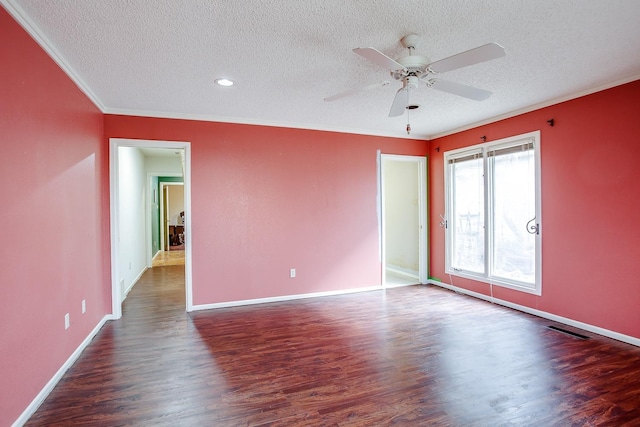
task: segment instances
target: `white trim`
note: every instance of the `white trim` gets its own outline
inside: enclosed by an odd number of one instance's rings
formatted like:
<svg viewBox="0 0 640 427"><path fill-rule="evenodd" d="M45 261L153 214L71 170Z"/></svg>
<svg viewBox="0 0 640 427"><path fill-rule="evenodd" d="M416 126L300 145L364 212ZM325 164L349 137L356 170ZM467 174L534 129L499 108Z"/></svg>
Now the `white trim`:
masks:
<svg viewBox="0 0 640 427"><path fill-rule="evenodd" d="M166 112L111 108L106 106L69 64L65 58L54 46L47 37L42 34L40 29L19 5L13 0L0 0L0 2L8 12L40 46L99 109L104 114L176 119L205 121L278 127L336 132L352 134L389 137L401 139L414 139L428 141L457 133L540 109L628 83L640 79L640 74L636 74L611 82L604 83L575 93L555 98L466 125L431 135L411 136L401 132L372 131L365 129L323 126L231 117L215 116L200 114L178 114L170 112Z"/></svg>
<svg viewBox="0 0 640 427"><path fill-rule="evenodd" d="M379 169L378 167L379 177L378 181L380 186L379 196L380 212L380 223L379 221L380 237L381 275L381 285L384 289L386 286L386 243L387 240L386 235L386 228L385 224L387 213L386 215L385 202L385 173L383 165L384 163L384 154L378 155L379 161Z"/></svg>
<svg viewBox="0 0 640 427"><path fill-rule="evenodd" d="M429 141L425 136L407 135L402 126L399 131L375 131L368 129L355 128L335 126L320 126L316 124L304 123L295 123L283 121L239 118L240 117L217 116L202 114L178 113L173 112L151 111L143 111L128 109L108 108L103 112L106 114L155 118L162 118L184 120L191 120L205 122L213 122L273 127L343 133L348 134L388 137L396 139L407 139L425 141Z"/></svg>
<svg viewBox="0 0 640 427"><path fill-rule="evenodd" d="M511 111L472 123L441 132L429 135L407 135L403 132L373 131L365 129L324 126L305 124L298 124L286 122L272 121L231 117L214 116L199 114L179 114L167 112L147 111L140 111L128 109L107 108L104 114L178 119L254 125L313 130L351 134L389 137L401 139L413 139L429 141L461 132L534 111L615 87L640 79L640 74L635 74L612 82L606 83L571 94L534 104L517 110Z"/></svg>
<svg viewBox="0 0 640 427"><path fill-rule="evenodd" d="M152 237L153 236L151 211L145 212L146 220L145 219L146 227L146 240L147 262L147 267L152 268L153 264L153 260L158 253L163 249L161 244L159 246L160 250L153 254L153 248ZM159 178L162 177L182 177L183 174L174 172L170 173L147 172L147 185L151 187L152 178L155 177ZM147 209L154 203L158 205L160 213L160 217L162 217L162 213L160 195L156 194L156 202L153 201L153 192L148 192ZM157 189L152 189L156 192L157 192ZM161 239L162 235L158 237Z"/></svg>
<svg viewBox="0 0 640 427"><path fill-rule="evenodd" d="M593 87L571 94L560 97L553 98L549 100L545 101L489 118L439 133L427 136L427 140L429 141L458 133L496 122L541 109L575 99L626 84L640 79L640 74L635 74L625 78Z"/></svg>
<svg viewBox="0 0 640 427"><path fill-rule="evenodd" d="M364 292L384 290L379 286L370 286L368 287L332 291L320 292L273 297L244 300L197 305L192 306L192 311L206 310L213 309L252 305L296 300L301 299L322 297L339 295Z"/></svg>
<svg viewBox="0 0 640 427"><path fill-rule="evenodd" d="M119 228L114 223L119 216L119 206L117 194L119 169L118 166L119 162L117 161L118 155L117 145L110 141L109 150L109 167L110 175L109 179L110 185L110 244L111 266L112 300L112 316L118 320L121 316L121 291L119 281L119 270L118 266L119 252L117 248L119 244Z"/></svg>
<svg viewBox="0 0 640 427"><path fill-rule="evenodd" d="M119 138L110 138L109 143L110 202L110 231L111 255L112 317L118 320L122 315L121 301L122 297L119 282L118 260L119 256L119 224L117 192L118 186L118 155L117 148L122 147L183 149L185 157L185 169L183 177L185 217L185 233L186 237L185 252L185 276L186 312L193 311L192 290L192 268L191 255L192 251L191 226L191 146L189 142L175 141L127 139Z"/></svg>
<svg viewBox="0 0 640 427"><path fill-rule="evenodd" d="M388 266L390 267L386 267L386 270L394 274L402 276L407 278L419 280L419 272L412 270L402 268L395 266Z"/></svg>
<svg viewBox="0 0 640 427"><path fill-rule="evenodd" d="M383 266L382 262L383 258L383 248L382 241L383 243L382 231L383 227L382 218L382 197L381 193L382 185L381 160L381 150L377 150L376 155L376 175L377 179L376 186L377 184L376 193L376 209L378 229L378 237L379 249L378 253L379 257L378 261L382 264L380 265ZM384 271L381 271L381 286L383 286L384 279L383 278Z"/></svg>
<svg viewBox="0 0 640 427"><path fill-rule="evenodd" d="M165 187L181 185L183 186L185 184L182 182L176 182L168 181L160 182L159 180L160 192L159 210L160 212L160 235L159 237L161 250L164 251L165 243L167 244L167 248L171 246L170 242L165 241L169 238L165 234L166 226L165 228L164 206L166 202L165 200L164 193ZM158 178L163 177L170 177L174 176L179 177L183 176L180 174L168 174L166 175L156 175ZM169 206L171 202L169 199ZM184 202L184 196L183 199Z"/></svg>
<svg viewBox="0 0 640 427"><path fill-rule="evenodd" d="M397 283L395 284L389 284L385 286L385 289L402 288L400 287L417 286L415 285L421 286L425 284L419 283L421 284L415 283Z"/></svg>
<svg viewBox="0 0 640 427"><path fill-rule="evenodd" d="M153 259L155 256L153 252L152 234L153 235L152 226L151 207L152 203L158 204L158 195L156 194L157 190L151 188L151 185L153 174L147 172L147 176L145 182L147 188L151 189L151 191L145 191L146 196L145 215L145 242L146 262L147 268L152 268L153 264ZM154 196L156 200L154 202Z"/></svg>
<svg viewBox="0 0 640 427"><path fill-rule="evenodd" d="M410 139L427 141L427 136L419 137L406 135L404 131L400 132L390 131L374 131L366 129L325 126L320 126L312 124L286 122L212 115L126 109L107 107L73 68L66 59L48 38L42 33L40 29L20 6L13 0L0 0L0 2L10 14L67 75L94 104L104 114L188 120L241 124L298 129L313 130L351 134L388 137L400 139Z"/></svg>
<svg viewBox="0 0 640 427"><path fill-rule="evenodd" d="M540 129L522 134L445 151L443 155L444 168L445 210L446 225L445 230L445 272L450 275L463 277L478 281L511 289L540 296L542 292L542 234L541 161L540 152L542 148ZM492 147L502 147L509 146L514 142L519 142L528 139L533 139L533 148L535 175L535 217L538 230L535 236L536 241L535 248L535 282L532 287L527 283L490 276L492 269L492 259L489 254L493 243L491 219L492 213L492 197L491 192L493 188L490 184L492 171L488 166L489 152ZM485 273L476 273L468 271L454 269L452 265L452 243L451 239L455 224L455 219L449 216L453 210L452 191L452 185L449 162L451 158L459 158L476 154L482 159L484 187L484 200L483 207L485 215L484 229L485 233Z"/></svg>
<svg viewBox="0 0 640 427"><path fill-rule="evenodd" d="M23 28L49 56L61 69L78 87L103 114L107 108L89 86L69 64L67 60L47 37L42 33L38 27L23 9L12 0L0 0L2 4L8 12Z"/></svg>
<svg viewBox="0 0 640 427"><path fill-rule="evenodd" d="M428 167L427 158L425 155L418 164L419 172L419 199L418 204L420 224L419 225L420 230L419 239L419 265L418 280L422 283L426 283L429 275L429 268L428 261L430 257L429 250L429 231L428 226L429 222L427 205L428 195Z"/></svg>
<svg viewBox="0 0 640 427"><path fill-rule="evenodd" d="M191 120L243 124L336 132L352 134L389 137L401 139L414 139L428 141L457 133L547 107L618 86L640 79L640 74L636 74L611 82L606 83L571 94L555 98L456 128L430 135L413 136L407 135L403 132L373 131L365 129L324 126L232 117L214 116L202 114L178 114L170 112L151 111L114 108L107 107L75 71L64 57L54 46L47 37L42 34L40 29L14 0L0 0L0 2L8 12L40 46L56 63L95 105L104 114Z"/></svg>
<svg viewBox="0 0 640 427"><path fill-rule="evenodd" d="M519 141L533 138L539 145L540 141L540 130L536 130L524 133L503 138L470 145L463 147L446 151L443 153L443 157L450 157L464 152L483 154L483 158L485 150L488 147L498 146L496 147L508 146L513 142L517 142Z"/></svg>
<svg viewBox="0 0 640 427"><path fill-rule="evenodd" d="M52 377L43 388L12 425L12 427L18 427L24 425L40 406L62 378L67 371L75 362L108 320L112 320L112 316L108 315L105 315L96 326Z"/></svg>
<svg viewBox="0 0 640 427"><path fill-rule="evenodd" d="M184 151L183 163L184 162L183 176L184 192L185 223L184 230L186 243L185 246L185 282L186 304L186 311L189 312L193 310L192 275L192 235L191 231L192 227L191 212L191 146L188 142Z"/></svg>
<svg viewBox="0 0 640 427"><path fill-rule="evenodd" d="M433 280L429 280L428 284L434 285L460 293L507 307L516 310L567 325L633 345L640 347L640 338L627 335L582 322L525 306L510 302L455 286L439 281Z"/></svg>
<svg viewBox="0 0 640 427"><path fill-rule="evenodd" d="M148 270L148 267L145 266L145 267L139 274L132 282L130 286L128 287L124 293L125 297L126 299L126 297L137 283L145 272Z"/></svg>
<svg viewBox="0 0 640 427"><path fill-rule="evenodd" d="M414 271L412 270L404 269L397 267L386 267L386 271L403 277L409 279L414 279L420 281L419 272Z"/></svg>
<svg viewBox="0 0 640 427"><path fill-rule="evenodd" d="M394 154L385 154L378 152L378 196L379 228L381 263L381 269L382 273L381 282L383 287L387 287L384 279L386 268L386 252L385 243L386 239L384 223L385 219L385 211L384 202L385 198L384 181L384 164L383 160L388 160L404 162L415 162L418 167L418 216L419 222L418 227L419 241L418 254L419 268L417 280L423 284L427 282L428 278L428 266L427 261L429 257L428 249L427 210L427 156L398 155Z"/></svg>

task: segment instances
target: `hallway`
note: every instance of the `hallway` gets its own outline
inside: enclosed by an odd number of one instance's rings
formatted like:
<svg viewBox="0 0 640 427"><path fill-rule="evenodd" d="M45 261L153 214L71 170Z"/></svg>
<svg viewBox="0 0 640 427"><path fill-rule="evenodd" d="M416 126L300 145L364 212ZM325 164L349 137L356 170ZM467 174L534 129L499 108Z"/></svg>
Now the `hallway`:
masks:
<svg viewBox="0 0 640 427"><path fill-rule="evenodd" d="M192 354L206 351L206 347L198 346L198 340L189 340L196 333L185 309L184 266L175 265L148 269L132 289L123 305L123 316L119 320L107 322L26 425L31 426L55 425L76 426L147 425L163 425L152 420L183 402L184 392L193 386L191 379L199 367L193 365Z"/></svg>

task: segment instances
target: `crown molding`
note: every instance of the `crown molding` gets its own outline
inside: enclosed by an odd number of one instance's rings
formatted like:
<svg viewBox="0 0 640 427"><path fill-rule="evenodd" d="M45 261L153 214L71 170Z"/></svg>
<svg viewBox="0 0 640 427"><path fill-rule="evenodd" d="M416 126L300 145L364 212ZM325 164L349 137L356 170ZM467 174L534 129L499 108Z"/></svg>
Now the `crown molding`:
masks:
<svg viewBox="0 0 640 427"><path fill-rule="evenodd" d="M148 111L125 109L109 108L104 111L104 114L157 118L227 123L232 124L240 124L298 129L353 134L401 139L417 140L428 141L424 135L406 135L404 131L396 133L392 132L375 131L364 129L324 126L278 121L259 120L233 117L205 115L201 114L195 114L173 113L154 111Z"/></svg>
<svg viewBox="0 0 640 427"><path fill-rule="evenodd" d="M51 58L63 71L94 104L100 111L104 113L106 108L103 103L87 84L71 66L62 54L41 31L39 28L21 7L12 0L0 0L0 3L7 11Z"/></svg>
<svg viewBox="0 0 640 427"><path fill-rule="evenodd" d="M506 119L530 112L575 99L618 86L638 80L640 80L640 74L634 74L634 75L618 80L612 82L608 82L579 92L561 97L556 98L506 113L450 130L428 136L427 140L431 140L455 134L464 131L472 129Z"/></svg>
<svg viewBox="0 0 640 427"><path fill-rule="evenodd" d="M0 0L0 3L7 11L54 61L103 114L204 121L253 125L322 131L401 139L420 140L428 141L475 128L537 110L604 90L640 79L640 73L615 81L606 83L572 94L552 99L456 128L430 135L420 134L407 135L403 132L389 132L347 127L320 126L301 123L293 123L280 121L257 120L242 118L206 115L202 114L190 114L110 108L107 107L73 68L62 54L41 31L33 21L14 0Z"/></svg>

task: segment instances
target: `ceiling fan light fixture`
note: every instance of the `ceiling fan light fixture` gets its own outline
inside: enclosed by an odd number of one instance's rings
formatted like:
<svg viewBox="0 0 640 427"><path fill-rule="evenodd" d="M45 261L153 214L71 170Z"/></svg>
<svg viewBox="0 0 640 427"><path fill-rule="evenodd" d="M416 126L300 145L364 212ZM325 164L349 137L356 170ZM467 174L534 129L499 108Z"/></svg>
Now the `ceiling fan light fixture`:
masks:
<svg viewBox="0 0 640 427"><path fill-rule="evenodd" d="M215 80L215 83L221 86L225 87L229 87L234 85L234 83L232 80L225 78L219 78Z"/></svg>
<svg viewBox="0 0 640 427"><path fill-rule="evenodd" d="M485 100L491 95L490 91L440 79L438 74L466 67L487 61L504 57L506 53L503 47L496 43L490 43L432 62L426 56L413 54L420 37L415 34L409 34L401 39L401 44L410 51L407 55L394 60L373 47L355 48L353 52L380 67L387 69L393 79L402 83L402 87L396 92L388 117L397 117L407 113L407 134L410 134L411 128L409 121L410 111L422 107L418 104L410 103L410 92L417 89L422 83L427 87L477 101ZM384 84L375 84L352 89L324 98L325 101L331 101L377 87L384 86Z"/></svg>

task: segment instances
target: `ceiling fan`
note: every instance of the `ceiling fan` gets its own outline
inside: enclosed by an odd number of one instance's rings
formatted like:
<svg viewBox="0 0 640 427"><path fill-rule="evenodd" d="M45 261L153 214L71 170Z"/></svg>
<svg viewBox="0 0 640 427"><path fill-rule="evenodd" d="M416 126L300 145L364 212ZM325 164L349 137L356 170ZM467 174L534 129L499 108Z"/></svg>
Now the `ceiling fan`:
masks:
<svg viewBox="0 0 640 427"><path fill-rule="evenodd" d="M410 51L408 55L394 60L372 47L352 49L354 52L377 65L390 70L391 77L397 81L401 81L403 86L397 91L389 113L389 117L396 117L402 115L404 111L418 108L420 106L409 103L409 91L417 88L420 83L424 82L427 87L475 100L480 101L487 99L493 92L458 83L440 79L438 74L506 56L504 48L496 43L489 43L461 53L430 63L426 57L414 54L415 47L421 36L410 34L401 39L401 44ZM388 80L361 87L351 89L323 99L327 101L332 101L364 91L388 85Z"/></svg>

